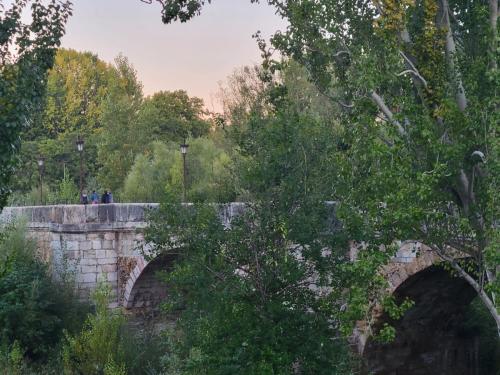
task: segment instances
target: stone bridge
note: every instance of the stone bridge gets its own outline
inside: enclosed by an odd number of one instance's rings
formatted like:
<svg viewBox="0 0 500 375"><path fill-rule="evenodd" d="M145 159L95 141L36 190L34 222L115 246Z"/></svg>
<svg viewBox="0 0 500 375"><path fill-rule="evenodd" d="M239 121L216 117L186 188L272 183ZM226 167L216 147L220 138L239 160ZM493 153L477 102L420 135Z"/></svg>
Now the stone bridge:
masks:
<svg viewBox="0 0 500 375"><path fill-rule="evenodd" d="M113 299L110 307L122 306L128 309L134 309L154 306L165 297L165 287L155 278L155 271L163 265L158 262L148 262L141 253L144 243L144 237L142 231L146 224L145 217L147 210L156 208L159 204L100 204L98 205L68 205L46 206L5 207L0 216L0 222L9 222L17 220L26 220L29 235L37 242L37 247L42 257L51 267L55 273L68 272L74 275L77 288L81 297L87 299L100 281L106 281L111 285ZM235 214L244 207L240 202L220 206L221 221L228 223Z"/></svg>
<svg viewBox="0 0 500 375"><path fill-rule="evenodd" d="M82 205L19 207L4 207L0 220L4 222L22 218L26 219L29 233L36 241L41 254L56 273L65 267L75 273L76 284L81 296L86 299L100 280L109 282L113 290L112 307L120 307L133 311L155 306L167 296L168 290L155 276L156 270L170 266L172 259L153 260L149 262L144 258L140 250L145 241L141 230L146 225L145 216L147 209L155 209L158 204L104 204L100 205ZM397 327L398 334L394 343L383 345L366 339L362 323L356 333L359 352L363 352L372 373L393 375L402 374L465 374L475 374L472 369L477 368L478 354L475 336L470 337L463 334L461 325L464 309L474 297L474 291L461 279L451 277L442 267L436 266L436 260L432 253L412 243L402 243L399 251L384 271L389 287L389 292L395 295L398 301L409 297L416 303L401 320L392 323ZM227 226L233 217L244 210L244 203L231 203L219 206L220 218ZM378 325L391 320L381 313L377 318Z"/></svg>

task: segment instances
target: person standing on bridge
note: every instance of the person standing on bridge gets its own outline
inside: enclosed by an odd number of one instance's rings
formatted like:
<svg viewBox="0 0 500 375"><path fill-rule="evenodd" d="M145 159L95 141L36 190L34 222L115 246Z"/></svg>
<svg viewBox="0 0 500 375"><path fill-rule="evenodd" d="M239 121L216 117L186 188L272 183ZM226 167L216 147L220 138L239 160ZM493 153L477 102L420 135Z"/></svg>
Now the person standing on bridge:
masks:
<svg viewBox="0 0 500 375"><path fill-rule="evenodd" d="M93 190L90 199L91 197L91 203L94 204L98 204L99 202L99 197L95 190Z"/></svg>
<svg viewBox="0 0 500 375"><path fill-rule="evenodd" d="M101 197L101 203L105 204L110 203L109 200L109 195L107 190L105 190Z"/></svg>
<svg viewBox="0 0 500 375"><path fill-rule="evenodd" d="M81 203L85 205L89 204L88 203L88 197L86 192L84 191L82 194L81 199Z"/></svg>

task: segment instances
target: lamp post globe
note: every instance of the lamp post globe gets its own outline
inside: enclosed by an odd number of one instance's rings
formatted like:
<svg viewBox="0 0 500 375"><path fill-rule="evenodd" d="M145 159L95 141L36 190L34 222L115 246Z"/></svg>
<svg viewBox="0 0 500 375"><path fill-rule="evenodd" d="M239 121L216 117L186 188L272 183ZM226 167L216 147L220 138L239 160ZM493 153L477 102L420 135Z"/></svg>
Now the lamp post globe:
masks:
<svg viewBox="0 0 500 375"><path fill-rule="evenodd" d="M79 137L78 138L76 142L77 149L79 153L83 152L84 146L84 140Z"/></svg>
<svg viewBox="0 0 500 375"><path fill-rule="evenodd" d="M37 160L38 167L39 171L39 190L40 200L40 204L43 205L43 176L44 162L45 160L43 156L39 156Z"/></svg>
<svg viewBox="0 0 500 375"><path fill-rule="evenodd" d="M180 145L180 149L182 154L185 155L187 152L189 145L185 143L181 144Z"/></svg>
<svg viewBox="0 0 500 375"><path fill-rule="evenodd" d="M77 149L80 155L80 190L80 201L82 204L83 198L83 159L84 141L79 135L76 142Z"/></svg>
<svg viewBox="0 0 500 375"><path fill-rule="evenodd" d="M186 161L186 156L189 145L184 140L184 144L180 144L180 149L183 159L183 202L186 202L186 188L187 180Z"/></svg>

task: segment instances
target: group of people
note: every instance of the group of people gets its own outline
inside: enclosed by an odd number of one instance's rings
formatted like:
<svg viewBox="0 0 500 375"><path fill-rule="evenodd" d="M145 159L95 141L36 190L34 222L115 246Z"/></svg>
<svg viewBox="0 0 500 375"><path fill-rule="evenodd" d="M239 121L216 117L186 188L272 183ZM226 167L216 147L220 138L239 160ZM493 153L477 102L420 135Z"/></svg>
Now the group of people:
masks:
<svg viewBox="0 0 500 375"><path fill-rule="evenodd" d="M102 194L100 198L99 195L94 189L89 197L86 192L83 192L80 200L82 204L100 204L98 203L106 204L113 203L113 196L111 192L112 191L105 190L103 194Z"/></svg>

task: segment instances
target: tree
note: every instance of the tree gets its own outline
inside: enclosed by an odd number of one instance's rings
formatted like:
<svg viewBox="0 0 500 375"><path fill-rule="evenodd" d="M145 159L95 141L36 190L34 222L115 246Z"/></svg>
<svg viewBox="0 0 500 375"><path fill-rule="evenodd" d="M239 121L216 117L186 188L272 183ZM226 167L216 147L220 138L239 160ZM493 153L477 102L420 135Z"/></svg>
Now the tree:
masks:
<svg viewBox="0 0 500 375"><path fill-rule="evenodd" d="M116 75L116 70L110 65L99 59L97 55L90 52L80 52L69 49L60 49L56 56L53 69L49 73L47 84L47 98L44 110L42 126L34 136L38 138L42 137L55 139L61 133L78 132L84 135L92 132L100 127L99 118L102 112L102 104L107 97L110 89L110 82Z"/></svg>
<svg viewBox="0 0 500 375"><path fill-rule="evenodd" d="M498 0L468 2L441 0L395 2L390 0L372 2L343 0L332 3L326 0L287 1L269 0L280 15L290 21L287 30L274 35L270 43L282 53L295 59L307 68L315 85L342 110L341 121L345 128L341 139L345 146L336 154L335 197L339 202L338 214L344 223L346 234L355 241L366 241L369 245L363 252L378 253L398 239L408 239L423 243L454 271L469 283L495 320L500 334L500 317L497 298L500 288L497 268L500 263L498 217L498 153L499 95ZM185 21L198 14L205 0L173 0L163 2L163 22ZM266 61L271 69L279 68L279 64ZM261 47L266 50L265 42L260 40ZM466 261L456 260L466 256Z"/></svg>
<svg viewBox="0 0 500 375"><path fill-rule="evenodd" d="M259 66L255 65L253 66L247 66L234 70L232 74L227 78L225 82L220 84L218 96L223 108L225 125L244 126L250 119L252 115L259 114L263 116L270 111L267 100L267 85L262 79L263 69Z"/></svg>
<svg viewBox="0 0 500 375"><path fill-rule="evenodd" d="M382 253L367 254L355 263L350 262L346 250L349 238L338 232L337 222L332 220L332 206L324 204L332 195L331 173L329 162L338 147L330 141L336 130L328 122L296 112L293 105L285 105L270 117L253 117L236 144L245 160L238 169L239 184L251 198L243 214L233 221L229 228L223 226L212 206L196 204L190 206L176 205L167 200L162 203L158 212L152 212L152 219L146 231L146 239L154 245L154 256L175 255L175 265L165 276L172 291L166 304L170 312L180 316L172 354L167 356L172 367L180 366L180 373L230 374L289 374L293 373L336 374L350 373L356 362L349 356L348 341L355 321L364 317L366 299L375 295L383 284L372 272L388 257ZM352 288L352 294L345 293L347 284Z"/></svg>
<svg viewBox="0 0 500 375"><path fill-rule="evenodd" d="M117 82L126 81L131 89L129 93L118 85L118 89L111 89L103 108L101 117L102 129L99 146L99 163L103 165L98 176L101 184L115 191L121 190L135 158L142 153L153 153L153 141L160 141L167 143L174 141L179 143L189 136L198 137L208 134L210 123L204 119L203 101L199 98L189 97L185 91L165 92L159 92L150 97L142 99L142 90L136 76L136 72L125 58L121 62L117 60L118 73Z"/></svg>
<svg viewBox="0 0 500 375"><path fill-rule="evenodd" d="M79 156L74 143L79 135L85 140L84 154L85 162L84 167L85 181L98 179L102 187L117 189L121 186L136 153L142 150L141 138L135 138L137 134L130 135L130 130L143 99L141 84L138 80L134 68L124 56L118 56L112 65L101 60L94 53L60 49L56 54L54 67L48 72L48 84L43 111L37 115L36 121L37 125L24 132L22 136L23 140L19 156L22 167L13 182L13 188L21 192L29 191L36 182L37 175L36 156L40 153L48 161L45 165L44 180L53 189L63 177L64 167L68 168L71 176L79 178ZM134 152L130 153L131 139Z"/></svg>
<svg viewBox="0 0 500 375"><path fill-rule="evenodd" d="M15 169L15 157L20 145L19 137L21 132L32 125L32 116L40 107L46 83L47 70L52 67L56 48L60 45L60 40L64 33L64 26L71 13L71 3L52 0L45 4L40 0L29 1L23 0L16 0L8 7L0 3L0 121L1 125L0 130L0 209L4 206L10 191L9 184ZM31 24L25 24L22 20L22 15L28 4L31 4Z"/></svg>
<svg viewBox="0 0 500 375"><path fill-rule="evenodd" d="M207 134L209 130L210 126L209 122L203 119L205 113L202 99L194 97L189 97L186 91L180 90L171 92L163 91L156 93L146 100L146 105L151 105L158 110L161 120L158 124L158 128L154 129L156 136L165 141L181 141L188 137L199 137Z"/></svg>
<svg viewBox="0 0 500 375"><path fill-rule="evenodd" d="M131 167L137 154L144 151L145 147L152 141L149 136L150 132L147 128L138 129L138 113L141 109L143 100L142 86L137 77L137 73L126 57L120 55L115 60L115 68L108 84L108 95L102 106L102 112L99 119L101 126L98 144L97 163L101 165L98 176L101 185L115 192L122 188L125 178Z"/></svg>

